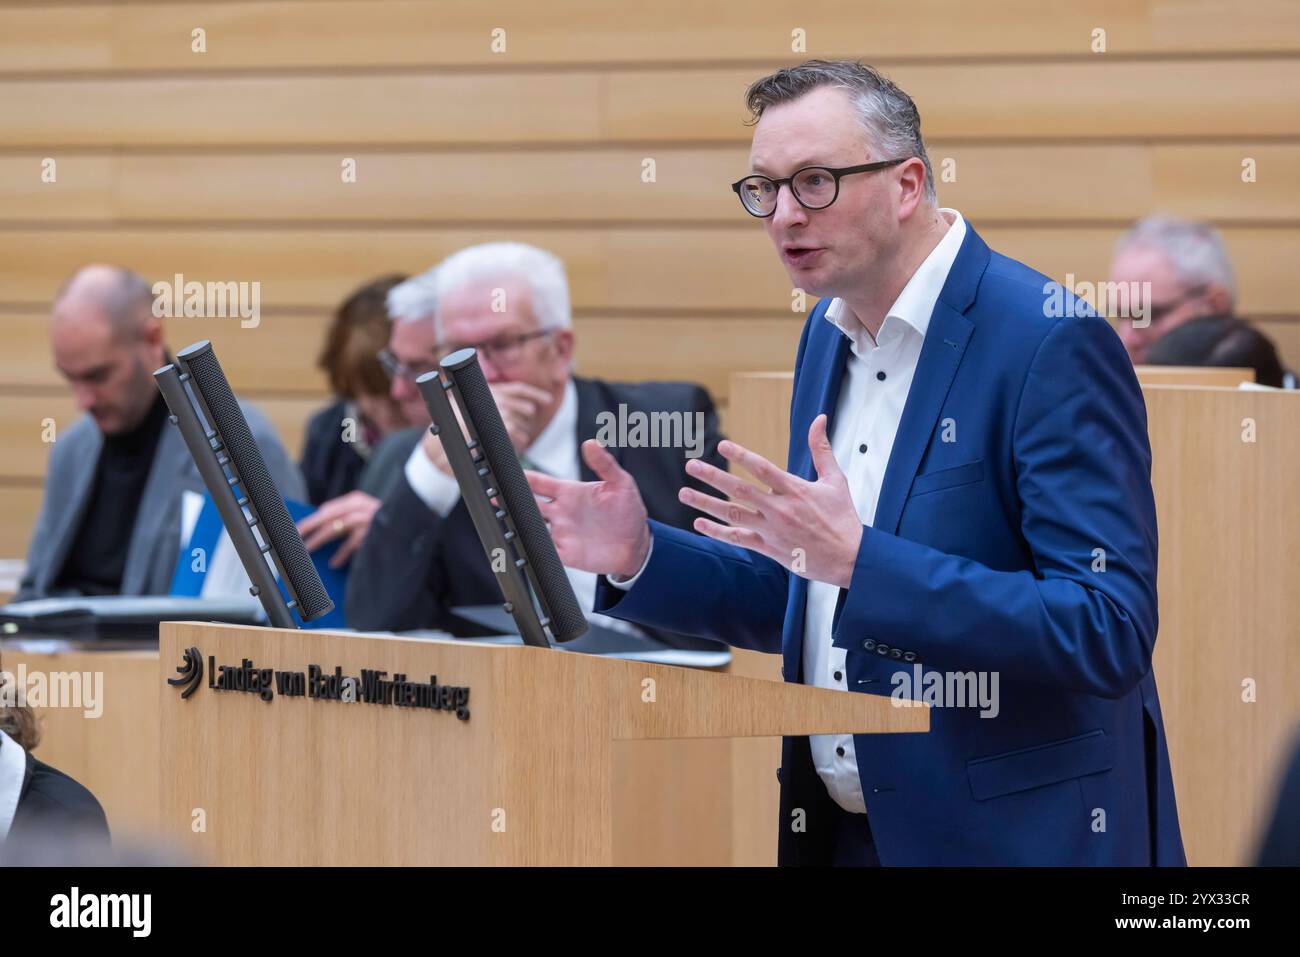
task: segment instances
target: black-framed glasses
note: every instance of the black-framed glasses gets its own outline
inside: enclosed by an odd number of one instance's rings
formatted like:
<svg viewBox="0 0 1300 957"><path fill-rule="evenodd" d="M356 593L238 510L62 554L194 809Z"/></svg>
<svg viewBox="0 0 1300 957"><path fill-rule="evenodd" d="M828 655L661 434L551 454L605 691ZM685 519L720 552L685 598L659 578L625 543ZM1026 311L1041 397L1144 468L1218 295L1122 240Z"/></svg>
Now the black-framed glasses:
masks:
<svg viewBox="0 0 1300 957"><path fill-rule="evenodd" d="M545 329L511 336L501 336L483 343L447 343L436 348L432 365L427 368L409 366L401 362L387 348L378 352L378 359L388 375L394 379L400 378L412 380L437 367L442 360L453 353L466 348L475 348L482 358L499 368L510 367L521 359L524 345L528 342L552 334L556 329Z"/></svg>
<svg viewBox="0 0 1300 957"><path fill-rule="evenodd" d="M907 161L911 156L847 167L833 168L816 166L804 167L787 178L775 179L759 174L751 174L732 184L731 188L736 192L747 212L758 218L767 218L775 213L780 185L788 185L796 200L806 209L815 210L823 209L834 203L838 196L840 179L845 176L888 168Z"/></svg>
<svg viewBox="0 0 1300 957"><path fill-rule="evenodd" d="M436 360L427 366L410 366L400 361L388 348L379 351L377 357L386 374L393 380L402 379L412 381L437 366Z"/></svg>

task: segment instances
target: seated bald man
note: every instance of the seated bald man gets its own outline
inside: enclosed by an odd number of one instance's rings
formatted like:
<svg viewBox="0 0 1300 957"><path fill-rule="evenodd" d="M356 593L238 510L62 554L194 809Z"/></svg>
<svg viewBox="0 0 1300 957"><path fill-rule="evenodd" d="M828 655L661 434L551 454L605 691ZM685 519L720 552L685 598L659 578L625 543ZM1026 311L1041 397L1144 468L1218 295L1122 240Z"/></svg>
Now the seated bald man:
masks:
<svg viewBox="0 0 1300 957"><path fill-rule="evenodd" d="M94 265L83 268L64 285L53 304L50 328L55 366L68 383L83 415L57 434L50 457L42 505L30 543L26 568L15 600L68 596L168 594L181 544L181 501L183 490L203 492L205 487L178 431L167 423L168 412L152 373L170 361L160 320L153 315L151 286L139 276L116 267ZM305 496L301 476L262 413L244 404L243 412L282 496L301 500Z"/></svg>

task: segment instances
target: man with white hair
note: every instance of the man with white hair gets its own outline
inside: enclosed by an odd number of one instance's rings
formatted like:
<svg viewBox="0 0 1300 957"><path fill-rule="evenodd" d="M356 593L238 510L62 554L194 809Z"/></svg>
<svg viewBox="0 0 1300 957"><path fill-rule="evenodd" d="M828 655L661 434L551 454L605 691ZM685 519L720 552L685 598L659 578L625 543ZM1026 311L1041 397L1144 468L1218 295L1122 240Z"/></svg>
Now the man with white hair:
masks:
<svg viewBox="0 0 1300 957"><path fill-rule="evenodd" d="M1232 315L1235 306L1236 290L1233 268L1220 234L1210 225L1157 214L1139 221L1118 240L1110 271L1110 281L1145 291L1146 315L1137 320L1132 317L1121 319L1120 337L1134 365L1148 362L1148 350L1160 339L1183 324L1202 317ZM1150 284L1133 287L1129 283Z"/></svg>
<svg viewBox="0 0 1300 957"><path fill-rule="evenodd" d="M573 480L595 476L578 452L583 441L602 436L608 450L635 479L651 512L666 524L686 529L698 513L677 499L688 459L698 457L721 467L717 416L707 390L694 384L662 382L623 384L573 376L575 338L567 278L561 260L547 252L521 243L497 242L459 250L429 272L392 289L388 305L396 321L387 361L396 400L413 405L419 395L413 381L455 350L474 347L513 444L526 466ZM466 624L448 613L451 607L499 603L503 599L439 440L426 430L406 456L401 477L374 516L352 566L344 609L350 626L364 629L402 630L436 627L463 634ZM604 428L613 422L646 421L653 416L682 426L665 434L644 433L639 441L632 430ZM595 575L571 570L575 593L587 611L593 606Z"/></svg>

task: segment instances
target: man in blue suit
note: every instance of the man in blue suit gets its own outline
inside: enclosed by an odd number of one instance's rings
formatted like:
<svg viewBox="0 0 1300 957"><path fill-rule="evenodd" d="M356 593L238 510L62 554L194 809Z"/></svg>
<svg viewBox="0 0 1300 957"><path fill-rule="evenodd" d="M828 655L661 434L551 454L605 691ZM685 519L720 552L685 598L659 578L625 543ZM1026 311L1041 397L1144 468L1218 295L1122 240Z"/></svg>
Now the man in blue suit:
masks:
<svg viewBox="0 0 1300 957"><path fill-rule="evenodd" d="M755 120L750 174L733 186L748 213L762 219L796 287L823 297L807 320L796 357L787 470L730 441L719 452L758 478L761 487L697 461L686 469L727 498L683 488L681 500L715 518L695 520L697 535L648 521L634 483L594 440L582 449L599 482L577 483L530 475L564 563L603 574L596 609L642 623L783 655L785 679L821 687L918 699L934 704L929 734L811 736L783 742L780 864L1185 865L1151 656L1157 630L1157 537L1144 400L1118 337L1102 319L1040 274L991 250L956 211L938 208L916 108L905 92L860 63L812 61L758 80L746 95Z"/></svg>

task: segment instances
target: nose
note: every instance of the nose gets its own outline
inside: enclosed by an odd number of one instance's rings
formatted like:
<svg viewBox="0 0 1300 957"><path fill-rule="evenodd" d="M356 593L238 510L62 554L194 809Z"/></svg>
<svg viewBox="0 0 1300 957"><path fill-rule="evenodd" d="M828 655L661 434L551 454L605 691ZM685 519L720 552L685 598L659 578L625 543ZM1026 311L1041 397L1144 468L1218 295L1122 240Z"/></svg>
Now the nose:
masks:
<svg viewBox="0 0 1300 957"><path fill-rule="evenodd" d="M482 350L478 350L478 359L486 380L489 384L505 380L504 377L498 368L486 356Z"/></svg>
<svg viewBox="0 0 1300 957"><path fill-rule="evenodd" d="M790 184L783 184L778 190L776 201L776 209L770 220L775 228L784 229L787 227L806 224L808 211L802 206L794 196Z"/></svg>
<svg viewBox="0 0 1300 957"><path fill-rule="evenodd" d="M76 404L79 410L83 412L88 412L95 406L95 393L93 389L85 385L74 385L73 391Z"/></svg>
<svg viewBox="0 0 1300 957"><path fill-rule="evenodd" d="M404 376L394 376L391 382L390 391L390 395L394 401L401 402L405 401L412 397L412 393L414 389L413 383Z"/></svg>
<svg viewBox="0 0 1300 957"><path fill-rule="evenodd" d="M1147 330L1137 328L1131 319L1121 323L1120 330L1120 340L1134 361L1141 361L1149 334Z"/></svg>

